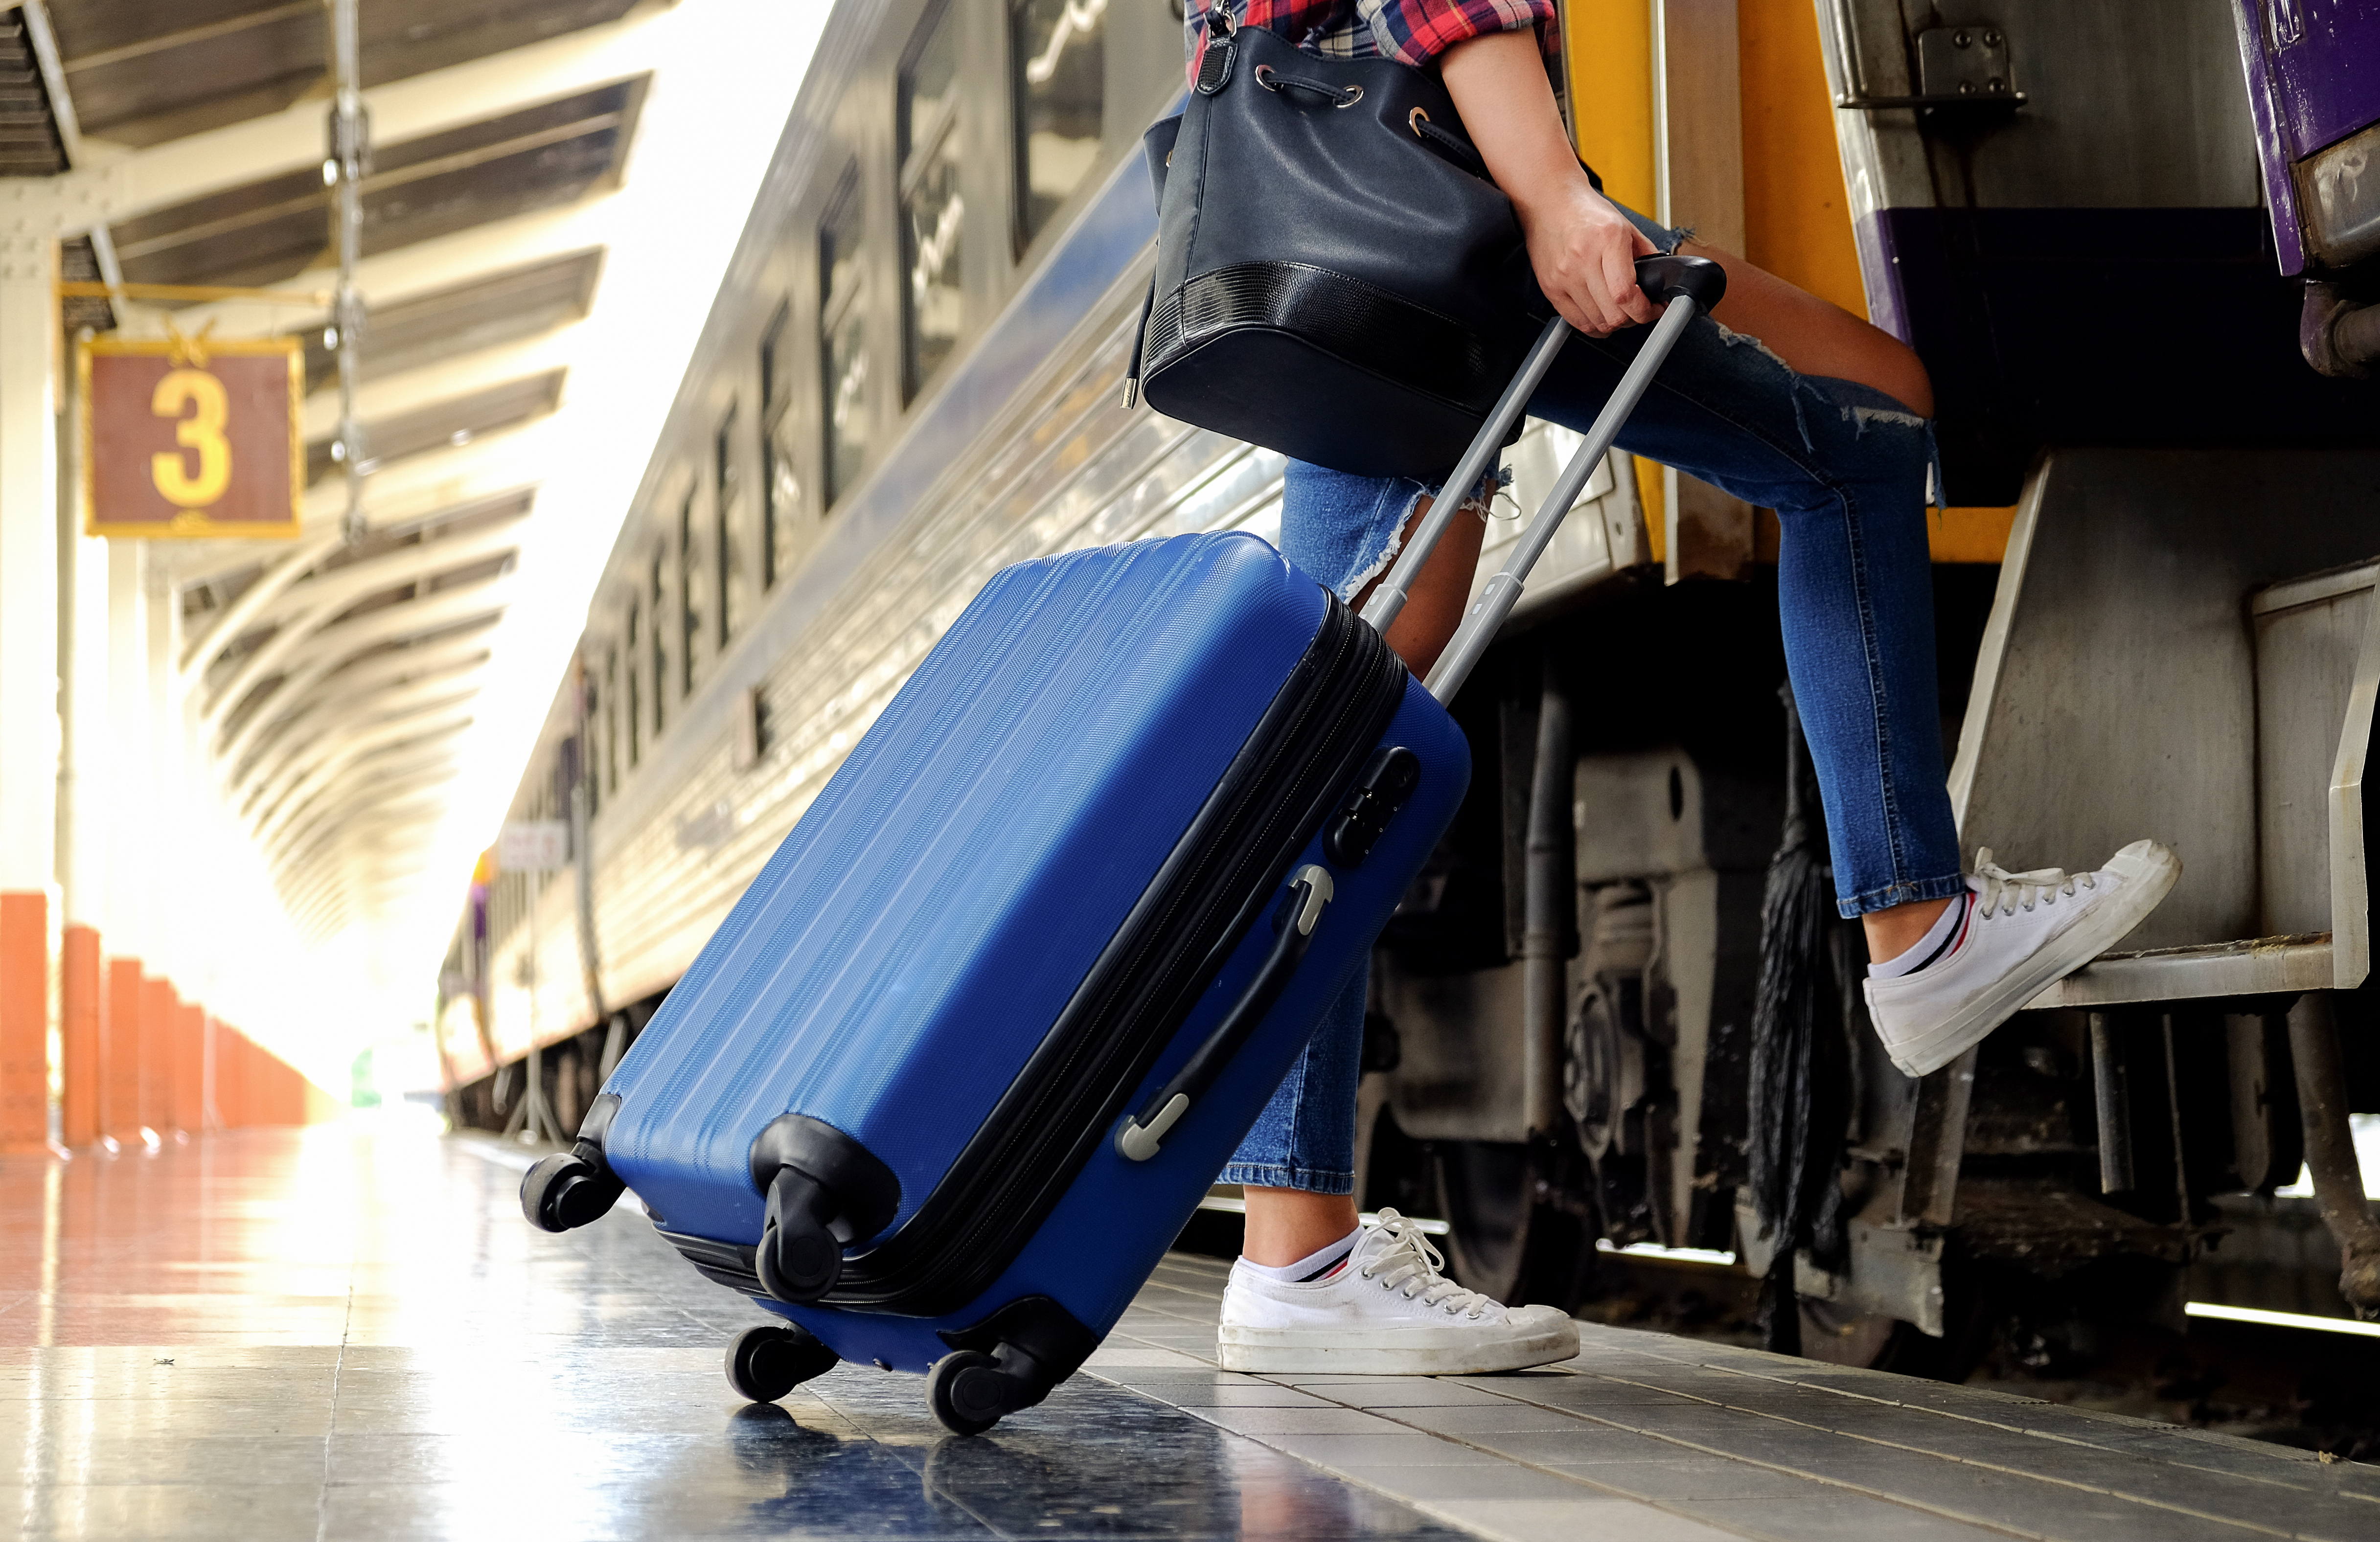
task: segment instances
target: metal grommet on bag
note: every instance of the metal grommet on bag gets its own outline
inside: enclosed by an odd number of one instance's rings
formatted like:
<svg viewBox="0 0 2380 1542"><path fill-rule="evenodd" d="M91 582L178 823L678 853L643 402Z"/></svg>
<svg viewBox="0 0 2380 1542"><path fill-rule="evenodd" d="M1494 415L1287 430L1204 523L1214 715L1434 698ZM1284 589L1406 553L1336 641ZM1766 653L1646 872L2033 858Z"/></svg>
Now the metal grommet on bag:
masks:
<svg viewBox="0 0 2380 1542"><path fill-rule="evenodd" d="M1417 139L1424 139L1421 125L1431 122L1428 113L1423 107L1415 106L1408 114L1408 127Z"/></svg>
<svg viewBox="0 0 2380 1542"><path fill-rule="evenodd" d="M1259 65L1254 70L1255 79L1263 89L1277 93L1291 90L1301 91L1329 101L1334 108L1344 109L1363 100L1364 89L1360 84L1351 84L1343 88L1335 88L1306 80L1283 77L1269 66Z"/></svg>

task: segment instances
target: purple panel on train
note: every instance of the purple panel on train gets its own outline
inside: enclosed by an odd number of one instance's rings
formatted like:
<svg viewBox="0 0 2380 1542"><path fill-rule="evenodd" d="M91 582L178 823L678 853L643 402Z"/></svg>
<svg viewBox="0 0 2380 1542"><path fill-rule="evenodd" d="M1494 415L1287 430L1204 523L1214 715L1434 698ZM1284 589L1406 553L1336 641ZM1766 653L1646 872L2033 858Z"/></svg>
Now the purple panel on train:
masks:
<svg viewBox="0 0 2380 1542"><path fill-rule="evenodd" d="M2318 259L2323 237L2302 227L2307 158L2380 122L2380 0L2233 0L2281 269L2286 273L2301 273L2308 265L2310 235ZM2317 177L2338 173L2326 164L2312 170Z"/></svg>

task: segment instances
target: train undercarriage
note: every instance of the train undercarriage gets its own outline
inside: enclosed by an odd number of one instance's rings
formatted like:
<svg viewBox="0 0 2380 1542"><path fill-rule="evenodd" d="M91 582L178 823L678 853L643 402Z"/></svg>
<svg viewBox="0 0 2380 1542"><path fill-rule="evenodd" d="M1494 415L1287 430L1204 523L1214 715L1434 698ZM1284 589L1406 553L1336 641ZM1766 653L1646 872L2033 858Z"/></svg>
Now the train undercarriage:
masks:
<svg viewBox="0 0 2380 1542"><path fill-rule="evenodd" d="M1765 892L1786 816L1791 738L1769 580L1661 586L1657 573L1616 581L1571 613L1510 639L1459 708L1479 759L1465 809L1376 957L1363 1200L1444 1216L1453 1269L1481 1289L1576 1307L1597 1290L1596 1244L1730 1255L1765 1281L1763 1333L1772 1348L1957 1375L2011 1312L2034 1326L2155 1319L2180 1330L2192 1269L2220 1260L2239 1207L2310 1174L2347 1269L2325 1310L2380 1308L2347 1111L2380 1109L2379 1000L2363 978L2362 768L2380 618L2349 513L2380 467L2368 455L2053 455L2034 475L2005 570L1937 567L1938 659L1964 831L2022 864L2085 866L2150 829L2196 864L2198 886L2112 955L2048 993L1954 1067L1912 1081L1886 1061L1857 990L1867 956L1855 923L1827 918L1817 946L1823 1031L1796 1065L1763 1064L1755 1038ZM2125 594L2159 542L2188 542L2211 577L2203 605ZM1773 1217L1752 1199L1762 1160L1815 1174L1785 1281ZM2122 624L2113 658L2042 658L2079 613ZM2087 737L2097 722L2097 755L2063 765L2046 741Z"/></svg>

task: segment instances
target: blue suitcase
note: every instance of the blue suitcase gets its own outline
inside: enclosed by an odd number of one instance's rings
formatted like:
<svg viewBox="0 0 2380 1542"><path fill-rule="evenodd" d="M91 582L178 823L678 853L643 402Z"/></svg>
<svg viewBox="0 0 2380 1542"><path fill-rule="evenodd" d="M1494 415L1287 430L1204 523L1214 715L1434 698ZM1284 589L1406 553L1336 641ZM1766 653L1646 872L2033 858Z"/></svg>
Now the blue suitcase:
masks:
<svg viewBox="0 0 2380 1542"><path fill-rule="evenodd" d="M947 1427L969 1434L1039 1400L1087 1356L1145 1281L1368 949L1455 812L1469 775L1468 746L1442 706L1508 608L1524 562L1475 610L1425 690L1382 641L1388 620L1453 507L1428 521L1363 618L1250 534L1196 535L1062 554L998 573L892 700L730 913L596 1098L571 1151L545 1159L523 1181L524 1213L550 1232L589 1223L633 1186L660 1232L700 1271L790 1319L745 1333L729 1350L729 1378L746 1396L771 1400L846 1358L928 1375L929 1404ZM1557 322L1474 448L1491 455L1560 342ZM1549 533L1610 443L1597 432L1537 522Z"/></svg>

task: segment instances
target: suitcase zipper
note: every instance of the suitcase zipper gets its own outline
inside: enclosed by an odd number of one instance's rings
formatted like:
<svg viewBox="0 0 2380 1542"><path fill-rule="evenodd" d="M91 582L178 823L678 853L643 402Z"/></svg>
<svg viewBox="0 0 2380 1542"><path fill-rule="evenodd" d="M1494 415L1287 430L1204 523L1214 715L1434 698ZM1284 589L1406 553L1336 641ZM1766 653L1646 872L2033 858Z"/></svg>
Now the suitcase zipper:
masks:
<svg viewBox="0 0 2380 1542"><path fill-rule="evenodd" d="M1034 1056L909 1221L864 1253L850 1257L826 1303L840 1308L914 1316L938 1316L965 1305L1006 1269L1082 1168L1218 971L1281 883L1293 860L1321 827L1393 716L1411 677L1377 632L1333 596L1314 640L1172 855L1068 1002Z"/></svg>

